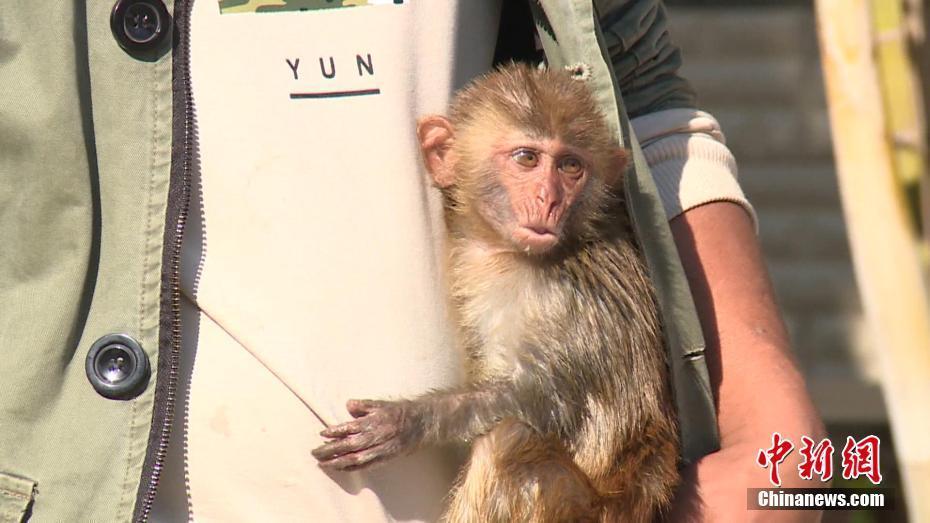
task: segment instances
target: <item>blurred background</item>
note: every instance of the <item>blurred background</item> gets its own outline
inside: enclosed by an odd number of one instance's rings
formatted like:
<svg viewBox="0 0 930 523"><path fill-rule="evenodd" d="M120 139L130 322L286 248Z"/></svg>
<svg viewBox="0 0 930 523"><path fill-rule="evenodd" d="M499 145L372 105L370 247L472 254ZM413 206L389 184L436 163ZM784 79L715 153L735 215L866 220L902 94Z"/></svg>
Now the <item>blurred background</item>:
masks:
<svg viewBox="0 0 930 523"><path fill-rule="evenodd" d="M836 448L834 486L870 486L869 482L845 482L839 474L841 449L848 434L858 439L871 433L881 436L882 485L896 490L898 508L894 511L826 512L824 522L908 521L903 477L927 476L926 459L895 448L897 433L926 427L929 396L915 412L914 388L887 394L883 384L896 383L902 366L922 366L921 352L930 353L925 337L897 332L893 356L883 356L890 326L880 315L889 308L880 292L861 292L863 282L887 290L888 270L854 256L849 233L864 254L876 249L875 238L889 237L888 231L860 231L871 225L849 226L843 210L840 188L844 173L852 185L866 176L886 176L894 194L888 198L901 208L902 220L881 219L882 225L906 241L888 246L888 256L900 256L904 244L902 272L919 267L920 277L926 283L927 256L920 229L920 191L926 189L924 109L921 104L920 70L928 70L921 56L924 23L921 0L762 1L758 0L667 0L673 41L683 50L684 73L698 92L700 107L717 116L739 163L741 184L759 214L761 242L800 365ZM853 121L853 128L868 126L889 156L870 155L876 161L886 160L887 170L839 173L837 155L849 154L844 165L854 165L856 152L832 129L828 103L842 108L842 97L825 94L825 68L844 65L822 62L818 31L825 37L824 14L835 8L868 11L845 20L830 18L830 24L848 24L850 20L869 21L872 32L854 26L873 68L853 69L871 78L881 93L871 122ZM868 216L867 202L855 201L857 190L847 190L849 212ZM857 78L844 75L835 88L857 89ZM902 380L930 380L919 368ZM912 290L927 306L925 284ZM911 522L927 515L911 506ZM897 305L912 311L916 308L907 299ZM854 48L839 44L856 61ZM918 435L930 446L930 432ZM839 111L833 124L844 128ZM874 298L871 307L864 303L863 295ZM914 476L900 473L909 465ZM852 259L859 265L859 283ZM894 423L888 411L898 413Z"/></svg>

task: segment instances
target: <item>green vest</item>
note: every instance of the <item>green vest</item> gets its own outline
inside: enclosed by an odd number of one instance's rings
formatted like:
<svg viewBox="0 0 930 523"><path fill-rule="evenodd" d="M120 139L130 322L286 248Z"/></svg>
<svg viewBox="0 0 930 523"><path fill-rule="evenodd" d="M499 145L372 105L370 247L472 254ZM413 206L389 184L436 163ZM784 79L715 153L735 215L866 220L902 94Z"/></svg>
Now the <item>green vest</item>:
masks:
<svg viewBox="0 0 930 523"><path fill-rule="evenodd" d="M179 287L180 242L188 211L195 142L188 67L189 1L167 0L164 24L123 33L113 7L129 10L132 0L87 0L83 2L19 2L5 8L0 23L0 72L4 93L0 100L0 521L18 521L25 515L41 521L121 521L146 518L158 481L174 409L180 346ZM621 138L634 152L635 167L626 178L630 208L659 293L684 444L682 457L688 462L716 448L716 424L703 356L703 343L689 293L661 205L626 116L693 103L686 85L675 74L678 53L664 40L665 20L657 0L598 2L605 28L602 38L590 0L546 0L531 3L550 67L584 63L590 66L597 96ZM663 60L646 76L629 75L651 50ZM619 85L608 64L629 83Z"/></svg>
<svg viewBox="0 0 930 523"><path fill-rule="evenodd" d="M625 191L628 209L655 286L662 319L673 393L677 410L683 462L690 463L719 448L715 406L705 359L705 343L691 294L657 189L637 140L633 134L618 77L635 78L628 87L636 104L630 107L632 114L674 107L693 102L682 95L681 80L673 74L657 82L644 83L622 63L623 56L613 59L599 20L608 20L626 8L624 17L649 16L654 20L645 37L662 38L665 28L663 7L654 2L627 2L619 0L594 2L587 0L540 0L534 12L538 32L550 67L584 67L590 71L589 83L604 114L609 115L609 123L621 141L633 154L633 163L625 178ZM680 62L677 51L662 50L659 44L645 47L660 64L652 68L674 73ZM641 26L614 27L608 27L616 38L618 32L646 29ZM635 54L635 50L621 48L623 38L619 38L620 53Z"/></svg>

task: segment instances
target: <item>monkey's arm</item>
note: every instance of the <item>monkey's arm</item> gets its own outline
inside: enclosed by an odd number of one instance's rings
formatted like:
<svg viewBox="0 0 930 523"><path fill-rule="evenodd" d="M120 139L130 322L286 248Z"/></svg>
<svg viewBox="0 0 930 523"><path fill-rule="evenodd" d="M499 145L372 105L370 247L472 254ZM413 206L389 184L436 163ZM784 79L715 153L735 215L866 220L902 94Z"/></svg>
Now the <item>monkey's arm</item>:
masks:
<svg viewBox="0 0 930 523"><path fill-rule="evenodd" d="M364 400L349 400L347 407L354 420L325 429L320 434L331 441L312 451L322 467L341 470L355 470L425 446L454 441L468 441L490 431L502 418L515 418L541 431L552 430L554 408L560 401L551 391L558 390L551 373L542 378L532 378L524 371L513 379L469 385L464 388L434 391L412 400L388 401Z"/></svg>
<svg viewBox="0 0 930 523"><path fill-rule="evenodd" d="M818 441L825 436L823 425L808 396L803 378L791 356L788 338L778 310L749 216L740 206L727 202L716 202L697 207L672 220L671 226L695 300L707 343L707 358L712 384L718 403L721 450L705 457L685 470L684 481L669 521L795 521L817 521L820 515L818 511L746 511L746 487L768 487L768 470L759 467L753 458L760 448L770 447L772 434L776 431L795 442L804 434ZM799 452L794 452L780 465L783 487L811 487L820 485L800 479L797 473L789 473L798 466Z"/></svg>

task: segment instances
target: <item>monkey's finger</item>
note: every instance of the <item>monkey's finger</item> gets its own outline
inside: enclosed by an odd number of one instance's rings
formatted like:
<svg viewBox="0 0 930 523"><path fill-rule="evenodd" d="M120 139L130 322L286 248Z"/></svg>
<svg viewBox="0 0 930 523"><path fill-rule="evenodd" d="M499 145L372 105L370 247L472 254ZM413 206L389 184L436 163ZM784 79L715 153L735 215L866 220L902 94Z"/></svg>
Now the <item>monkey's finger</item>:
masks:
<svg viewBox="0 0 930 523"><path fill-rule="evenodd" d="M342 455L330 460L319 462L320 467L331 470L352 471L362 469L389 458L396 454L396 446L388 442L358 452Z"/></svg>
<svg viewBox="0 0 930 523"><path fill-rule="evenodd" d="M379 456L376 456L361 463L357 465L351 465L346 467L342 470L346 472L350 472L358 470L373 468L389 460L393 456L387 455L383 455Z"/></svg>
<svg viewBox="0 0 930 523"><path fill-rule="evenodd" d="M360 420L346 422L341 424L328 427L321 431L320 435L326 438L343 438L350 435L361 433L364 429L363 425Z"/></svg>
<svg viewBox="0 0 930 523"><path fill-rule="evenodd" d="M311 453L316 459L322 463L339 456L361 451L367 449L377 442L370 437L366 436L353 435L343 439L332 441L312 450Z"/></svg>
<svg viewBox="0 0 930 523"><path fill-rule="evenodd" d="M353 399L348 401L346 405L348 411L352 416L357 418L365 415L369 413L374 409L384 406L387 402L375 400L355 400Z"/></svg>

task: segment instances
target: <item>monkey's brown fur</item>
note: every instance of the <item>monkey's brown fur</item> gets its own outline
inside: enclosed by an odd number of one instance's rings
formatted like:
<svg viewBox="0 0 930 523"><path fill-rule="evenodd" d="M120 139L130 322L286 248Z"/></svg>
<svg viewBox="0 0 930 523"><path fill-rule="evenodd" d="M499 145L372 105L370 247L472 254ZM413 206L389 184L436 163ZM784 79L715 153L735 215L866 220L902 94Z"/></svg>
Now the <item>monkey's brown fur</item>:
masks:
<svg viewBox="0 0 930 523"><path fill-rule="evenodd" d="M355 468L424 445L457 440L473 441L471 456L452 495L446 519L453 522L651 521L667 507L677 480L678 441L654 296L623 205L619 176L626 159L583 82L562 71L547 72L513 64L476 80L455 98L449 120L454 137L433 153L454 165L454 180L434 176L443 188L450 239L450 292L469 364L469 383L460 389L435 391L416 399L397 402L356 402L349 405L357 420L323 433L338 439L317 457L337 463L336 468ZM565 211L557 247L539 253L516 247L500 228L523 203L512 203L489 156L502 132L585 150L586 177L582 191Z"/></svg>

